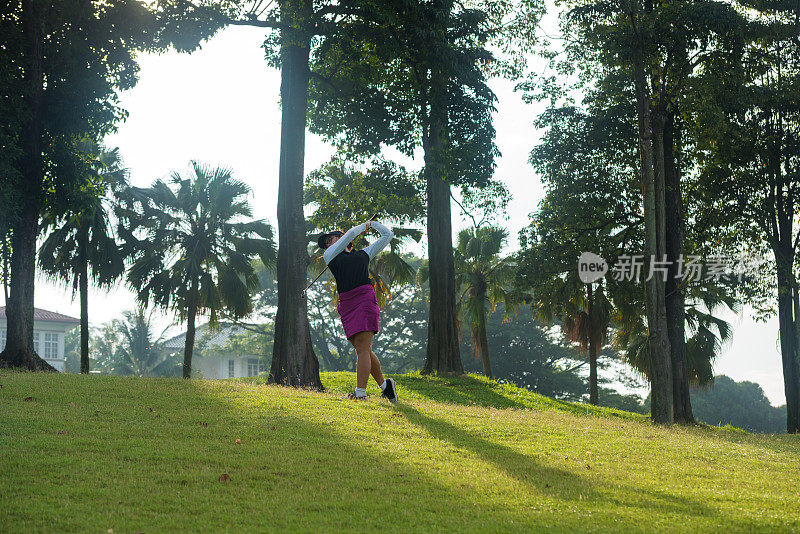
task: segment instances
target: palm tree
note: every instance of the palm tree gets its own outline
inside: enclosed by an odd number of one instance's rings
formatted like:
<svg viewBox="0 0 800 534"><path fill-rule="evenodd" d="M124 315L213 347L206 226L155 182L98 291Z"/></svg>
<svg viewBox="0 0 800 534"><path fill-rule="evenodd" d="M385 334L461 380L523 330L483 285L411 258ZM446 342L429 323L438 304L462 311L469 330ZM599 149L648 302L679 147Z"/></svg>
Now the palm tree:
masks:
<svg viewBox="0 0 800 534"><path fill-rule="evenodd" d="M139 376L143 377L166 376L177 376L180 371L180 361L172 355L167 355L163 346L163 340L161 336L155 339L151 327L151 315L145 315L144 310L140 308L135 311L129 311L123 312L124 321L116 320L112 323L115 330L120 336L113 351L113 362L111 370L114 374Z"/></svg>
<svg viewBox="0 0 800 534"><path fill-rule="evenodd" d="M230 170L222 167L212 168L192 161L187 178L173 171L168 184L159 179L148 189L135 188L131 197L129 216L135 222L125 235L134 259L128 274L128 282L136 292L138 301L144 305L151 301L163 309L171 309L177 312L180 321L187 320L187 327L183 366L183 378L190 378L195 334L195 317L208 312L212 328L217 324L220 312L224 312L236 320L252 313L251 294L261 286L252 262L258 256L266 266L274 266L276 258L271 226L263 221L243 220L252 216L246 196L251 192L247 185L233 178Z"/></svg>
<svg viewBox="0 0 800 534"><path fill-rule="evenodd" d="M122 165L118 149L107 150L93 142L84 140L78 143L77 149L86 155L88 161L84 169L86 180L67 212L62 214L46 213L43 218L43 228L53 228L39 250L39 266L51 278L72 286L73 295L78 291L81 305L80 324L80 372L86 374L89 370L88 288L90 278L95 287L110 288L124 273L124 257L117 243L108 217L114 203L114 196L127 186L127 170Z"/></svg>
<svg viewBox="0 0 800 534"><path fill-rule="evenodd" d="M460 290L459 307L459 316L470 323L471 344L475 358L482 361L485 376L492 378L487 336L486 331L486 317L493 311L501 300L505 305L506 321L510 320L522 300L520 294L511 287L514 279L514 264L499 255L507 237L506 230L498 227L488 226L462 230L458 236L458 243L454 253L454 263L457 286Z"/></svg>

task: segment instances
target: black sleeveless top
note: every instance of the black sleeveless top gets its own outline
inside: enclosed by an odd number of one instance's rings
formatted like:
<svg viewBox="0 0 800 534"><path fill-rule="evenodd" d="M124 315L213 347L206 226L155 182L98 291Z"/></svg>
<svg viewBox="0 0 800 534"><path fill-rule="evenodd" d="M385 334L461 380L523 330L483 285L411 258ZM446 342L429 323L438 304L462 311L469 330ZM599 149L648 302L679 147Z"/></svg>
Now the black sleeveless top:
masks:
<svg viewBox="0 0 800 534"><path fill-rule="evenodd" d="M336 281L338 294L344 293L362 285L371 284L368 267L370 260L369 255L363 249L351 252L343 251L331 260L328 266Z"/></svg>

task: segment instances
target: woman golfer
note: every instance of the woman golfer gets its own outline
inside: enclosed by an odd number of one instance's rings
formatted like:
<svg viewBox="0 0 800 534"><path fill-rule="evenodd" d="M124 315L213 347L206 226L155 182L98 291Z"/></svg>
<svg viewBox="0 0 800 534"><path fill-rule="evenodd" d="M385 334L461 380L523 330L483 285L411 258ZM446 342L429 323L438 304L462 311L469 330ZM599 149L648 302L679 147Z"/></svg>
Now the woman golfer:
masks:
<svg viewBox="0 0 800 534"><path fill-rule="evenodd" d="M365 399L367 382L371 374L382 390L382 396L393 402L398 402L393 378L384 380L379 360L372 350L372 339L379 329L379 309L374 288L370 280L368 267L370 261L390 242L394 235L390 229L377 222L367 221L343 233L339 231L321 234L318 239L319 248L324 249L324 259L336 281L339 300L337 310L340 316L346 337L356 349L357 357L357 386L354 393L349 394L348 398L356 400ZM362 250L354 250L351 243L356 236L367 231L372 226L381 233L379 239Z"/></svg>

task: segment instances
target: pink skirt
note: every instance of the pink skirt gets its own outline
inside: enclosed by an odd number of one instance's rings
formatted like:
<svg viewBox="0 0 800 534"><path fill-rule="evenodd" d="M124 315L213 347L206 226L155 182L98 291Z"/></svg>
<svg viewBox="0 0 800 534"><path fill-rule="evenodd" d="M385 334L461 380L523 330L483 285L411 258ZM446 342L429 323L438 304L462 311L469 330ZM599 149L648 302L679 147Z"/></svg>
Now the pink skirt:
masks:
<svg viewBox="0 0 800 534"><path fill-rule="evenodd" d="M377 333L379 329L379 309L374 288L371 284L366 284L340 294L337 307L345 334L348 339L360 332L368 331Z"/></svg>

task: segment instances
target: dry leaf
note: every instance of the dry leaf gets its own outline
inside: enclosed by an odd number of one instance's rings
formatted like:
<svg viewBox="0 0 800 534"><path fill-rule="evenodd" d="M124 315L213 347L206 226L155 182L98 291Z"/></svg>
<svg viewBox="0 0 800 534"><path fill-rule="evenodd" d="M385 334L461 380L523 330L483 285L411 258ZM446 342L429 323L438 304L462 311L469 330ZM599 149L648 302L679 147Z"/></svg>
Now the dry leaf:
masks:
<svg viewBox="0 0 800 534"><path fill-rule="evenodd" d="M231 477L226 473L224 473L219 477L219 481L222 482L227 482L231 481Z"/></svg>
<svg viewBox="0 0 800 534"><path fill-rule="evenodd" d="M60 435L64 435L68 434L68 432L64 430L59 430L58 434Z"/></svg>
<svg viewBox="0 0 800 534"><path fill-rule="evenodd" d="M237 438L235 441L236 444L241 444L241 439Z"/></svg>
<svg viewBox="0 0 800 534"><path fill-rule="evenodd" d="M24 397L24 401L32 401L33 399L33 397L29 396L25 398Z"/></svg>

